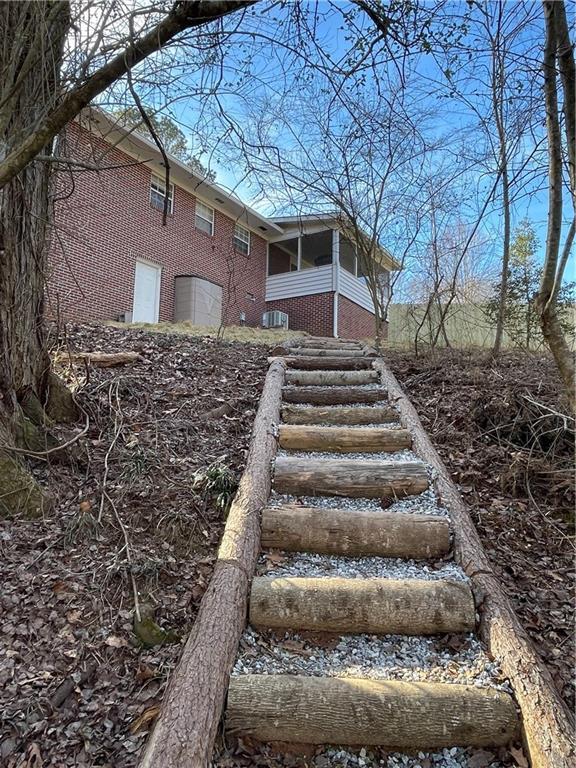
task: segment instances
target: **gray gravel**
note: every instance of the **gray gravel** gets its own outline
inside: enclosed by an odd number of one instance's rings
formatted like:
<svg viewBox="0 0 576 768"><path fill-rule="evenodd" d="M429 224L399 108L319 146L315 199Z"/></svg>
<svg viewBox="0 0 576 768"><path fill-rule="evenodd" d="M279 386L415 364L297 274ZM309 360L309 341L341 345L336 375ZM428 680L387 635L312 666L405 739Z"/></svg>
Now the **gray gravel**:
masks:
<svg viewBox="0 0 576 768"><path fill-rule="evenodd" d="M401 558L369 557L347 557L331 555L295 552L286 552L284 561L270 564L265 554L260 557L259 566L267 568L264 575L268 577L290 576L295 577L313 577L378 578L401 579L445 580L466 582L470 581L460 567L452 561L444 562L437 562L435 567L419 561Z"/></svg>
<svg viewBox="0 0 576 768"><path fill-rule="evenodd" d="M307 426L331 428L344 428L348 427L355 428L370 428L390 429L392 430L405 428L399 420L394 422L381 422L343 425L345 424L335 424L331 422L323 422L306 425L307 424L299 425L294 425L282 422L285 426Z"/></svg>
<svg viewBox="0 0 576 768"><path fill-rule="evenodd" d="M339 428L345 427L360 428L376 428L396 430L404 428L400 421L395 422L382 422L363 424L352 424L348 425L336 424L329 422L315 423L308 426L320 427ZM300 425L304 427L308 425Z"/></svg>
<svg viewBox="0 0 576 768"><path fill-rule="evenodd" d="M305 506L354 510L371 510L382 511L380 499L364 498L353 498L333 496L297 496L277 493L273 491L268 502L269 506L276 507L286 504L300 504ZM387 508L388 512L427 514L443 516L449 516L447 509L439 505L434 491L430 489L420 494L396 501Z"/></svg>
<svg viewBox="0 0 576 768"><path fill-rule="evenodd" d="M326 388L341 387L349 388L348 387L360 388L363 390L380 390L385 393L387 393L387 389L379 382L350 385L345 384L341 385L328 385L324 384L320 385L304 385L306 389L317 390L325 390ZM286 384L286 386L299 387L301 388L301 385L290 384Z"/></svg>
<svg viewBox="0 0 576 768"><path fill-rule="evenodd" d="M361 452L357 453L351 452L330 452L308 451L289 451L281 449L277 451L277 457L305 459L309 459L328 460L332 459L345 460L364 460L388 462L423 462L412 450L405 450L393 452Z"/></svg>
<svg viewBox="0 0 576 768"><path fill-rule="evenodd" d="M320 645L307 637L291 631L280 633L275 638L268 633L260 633L249 626L243 636L233 674L293 674L307 676L346 677L358 677L371 679L439 682L489 687L510 691L509 684L503 677L497 665L489 659L478 640L472 634L465 636L457 650L452 650L437 638L396 635L345 635L334 639L336 646Z"/></svg>
<svg viewBox="0 0 576 768"><path fill-rule="evenodd" d="M380 757L368 748L354 751L332 748L327 749L320 754L315 756L312 765L316 768L423 768L466 768L471 764L470 759L482 752L482 756L486 758L486 762L480 763L488 768L503 768L503 764L499 761L494 753L483 750L467 749L455 747L435 753L428 753L420 752L414 756L397 753L389 754L385 757Z"/></svg>
<svg viewBox="0 0 576 768"><path fill-rule="evenodd" d="M360 408L385 406L398 410L387 400L377 401L379 402L361 403L331 404L319 406L315 404L301 403L296 404L283 402L283 405L290 406L290 408L303 409L314 407L346 408ZM381 385L374 384L372 385L362 385L364 386L368 386L372 388L379 388ZM344 424L339 426L345 426Z"/></svg>
<svg viewBox="0 0 576 768"><path fill-rule="evenodd" d="M317 752L311 760L305 763L313 768L471 768L480 765L484 768L504 768L504 764L498 760L496 755L491 751L470 748L466 749L458 747L448 748L436 753L420 752L414 755L409 755L397 753L388 753L383 757L383 751L378 751L373 748L347 749L328 747ZM282 761L273 763L267 762L266 765L295 765L296 763ZM481 763L474 759L479 756L482 758Z"/></svg>

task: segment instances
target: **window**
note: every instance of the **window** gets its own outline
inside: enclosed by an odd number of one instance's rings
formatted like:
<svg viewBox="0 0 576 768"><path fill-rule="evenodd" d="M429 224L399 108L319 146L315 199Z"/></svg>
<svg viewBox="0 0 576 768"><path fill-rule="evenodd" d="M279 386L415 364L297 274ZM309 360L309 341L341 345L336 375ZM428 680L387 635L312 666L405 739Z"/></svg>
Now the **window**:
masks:
<svg viewBox="0 0 576 768"><path fill-rule="evenodd" d="M165 180L152 174L150 185L150 204L155 208L161 211L164 210L166 190ZM173 184L169 184L168 205L168 213L173 214L173 206L174 188Z"/></svg>
<svg viewBox="0 0 576 768"><path fill-rule="evenodd" d="M268 272L269 276L291 272L298 270L298 238L293 238L269 245Z"/></svg>
<svg viewBox="0 0 576 768"><path fill-rule="evenodd" d="M305 234L301 236L301 251L300 268L301 270L330 265L332 262L332 230L326 230L312 234Z"/></svg>
<svg viewBox="0 0 576 768"><path fill-rule="evenodd" d="M233 241L234 249L239 252L245 255L249 255L250 251L250 231L244 227L235 223Z"/></svg>
<svg viewBox="0 0 576 768"><path fill-rule="evenodd" d="M195 227L211 236L214 234L214 209L204 204L197 200L196 202L195 215Z"/></svg>
<svg viewBox="0 0 576 768"><path fill-rule="evenodd" d="M358 275L356 271L357 267L356 249L355 249L353 244L348 238L341 236L340 239L340 266L345 270L354 276Z"/></svg>

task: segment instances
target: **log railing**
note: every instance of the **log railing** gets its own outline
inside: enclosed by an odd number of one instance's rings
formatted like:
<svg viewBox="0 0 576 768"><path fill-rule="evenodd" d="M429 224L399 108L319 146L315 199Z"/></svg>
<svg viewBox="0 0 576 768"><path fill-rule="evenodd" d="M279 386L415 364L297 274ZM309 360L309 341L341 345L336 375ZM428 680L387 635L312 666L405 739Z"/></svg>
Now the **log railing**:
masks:
<svg viewBox="0 0 576 768"><path fill-rule="evenodd" d="M229 513L212 578L202 601L199 612L177 667L173 673L163 700L161 712L140 764L140 768L203 768L210 764L214 740L223 709L231 671L236 655L239 641L246 624L248 594L260 546L260 516L267 503L271 484L271 464L276 452L276 427L280 419L281 394L285 376L285 363L276 359L269 368L254 423L250 448L244 473Z"/></svg>
<svg viewBox="0 0 576 768"><path fill-rule="evenodd" d="M395 377L382 359L373 362L381 377L381 382L387 390L390 401L400 412L403 426L411 431L414 451L435 470L435 486L440 503L449 510L454 533L454 558L470 578L476 603L480 608L479 634L505 675L510 681L521 712L524 742L532 768L572 768L576 763L574 729L574 719L557 692L550 674L521 623L491 566L467 507L451 478L446 467L431 442L413 406Z"/></svg>

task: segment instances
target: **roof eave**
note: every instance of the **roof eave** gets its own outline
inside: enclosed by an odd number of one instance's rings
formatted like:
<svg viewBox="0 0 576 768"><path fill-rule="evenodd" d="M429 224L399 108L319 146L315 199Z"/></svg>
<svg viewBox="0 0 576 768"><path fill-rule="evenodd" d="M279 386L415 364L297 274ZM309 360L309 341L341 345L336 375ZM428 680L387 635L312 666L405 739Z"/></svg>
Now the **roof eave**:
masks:
<svg viewBox="0 0 576 768"><path fill-rule="evenodd" d="M187 165L173 155L167 154L171 164L193 180L192 184L200 191L205 188L223 199L223 206L232 205L245 211L257 222L266 227L268 234L261 232L263 238L276 234L284 234L283 230L271 219L264 216L254 209L244 203L237 197L219 185L193 173ZM96 107L90 107L91 111L96 113L99 120L106 122L110 130L118 131L125 138L153 152L157 161L162 161L162 157L155 143L135 131L126 128L113 119L104 111Z"/></svg>

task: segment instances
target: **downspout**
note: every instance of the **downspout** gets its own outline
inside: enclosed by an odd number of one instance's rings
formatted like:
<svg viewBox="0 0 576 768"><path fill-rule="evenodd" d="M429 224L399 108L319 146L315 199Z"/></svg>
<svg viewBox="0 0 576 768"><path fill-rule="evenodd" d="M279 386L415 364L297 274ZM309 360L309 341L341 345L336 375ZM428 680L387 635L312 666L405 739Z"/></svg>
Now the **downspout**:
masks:
<svg viewBox="0 0 576 768"><path fill-rule="evenodd" d="M339 264L339 255L340 233L338 229L333 229L332 246L332 285L334 293L333 296L333 337L338 339L338 321L339 299L339 273L340 269Z"/></svg>

